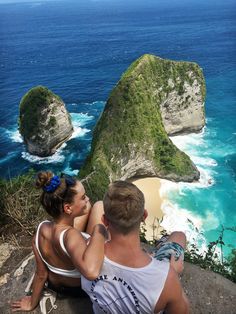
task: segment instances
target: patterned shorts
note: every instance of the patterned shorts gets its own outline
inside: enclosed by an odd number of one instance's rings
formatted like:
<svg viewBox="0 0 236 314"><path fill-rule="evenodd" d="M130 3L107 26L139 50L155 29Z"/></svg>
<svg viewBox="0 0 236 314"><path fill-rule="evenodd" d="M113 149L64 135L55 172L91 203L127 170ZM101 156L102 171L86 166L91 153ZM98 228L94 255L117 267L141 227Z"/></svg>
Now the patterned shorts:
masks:
<svg viewBox="0 0 236 314"><path fill-rule="evenodd" d="M179 260L180 256L183 260L184 258L184 251L183 247L179 244L175 242L165 242L161 244L159 248L154 250L153 253L153 257L158 260L162 261L163 260L170 260L172 254L175 258L175 261Z"/></svg>

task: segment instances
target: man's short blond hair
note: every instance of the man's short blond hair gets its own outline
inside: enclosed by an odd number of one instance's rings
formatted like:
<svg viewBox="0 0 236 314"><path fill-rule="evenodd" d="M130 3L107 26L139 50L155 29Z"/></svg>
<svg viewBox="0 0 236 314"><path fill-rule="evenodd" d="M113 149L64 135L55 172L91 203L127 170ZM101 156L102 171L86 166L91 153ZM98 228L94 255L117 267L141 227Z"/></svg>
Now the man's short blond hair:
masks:
<svg viewBox="0 0 236 314"><path fill-rule="evenodd" d="M142 220L144 212L144 196L142 192L133 184L129 182L125 181L115 181L109 185L108 190L105 195L103 200L104 204L104 208L105 216L115 229L123 234L126 234L135 229L139 227L140 223Z"/></svg>

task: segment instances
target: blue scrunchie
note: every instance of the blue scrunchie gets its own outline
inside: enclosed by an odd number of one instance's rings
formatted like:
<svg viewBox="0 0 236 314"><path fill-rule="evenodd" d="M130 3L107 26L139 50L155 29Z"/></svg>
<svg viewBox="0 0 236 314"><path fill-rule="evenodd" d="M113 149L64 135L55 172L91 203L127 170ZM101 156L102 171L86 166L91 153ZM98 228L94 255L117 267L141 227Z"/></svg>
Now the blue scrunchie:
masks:
<svg viewBox="0 0 236 314"><path fill-rule="evenodd" d="M44 189L43 187L44 191L49 192L54 192L60 184L61 182L59 177L57 176L53 176L51 179L49 184L45 186L44 185Z"/></svg>

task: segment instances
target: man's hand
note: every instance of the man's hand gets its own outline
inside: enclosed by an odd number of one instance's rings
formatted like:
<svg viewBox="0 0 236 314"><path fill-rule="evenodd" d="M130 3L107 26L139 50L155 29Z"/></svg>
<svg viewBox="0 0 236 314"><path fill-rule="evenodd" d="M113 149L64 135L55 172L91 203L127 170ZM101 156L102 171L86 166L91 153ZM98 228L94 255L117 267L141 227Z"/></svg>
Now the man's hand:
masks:
<svg viewBox="0 0 236 314"><path fill-rule="evenodd" d="M175 270L178 274L181 274L183 272L184 268L184 263L183 258L181 255L177 261L176 262L174 255L171 255L170 264Z"/></svg>

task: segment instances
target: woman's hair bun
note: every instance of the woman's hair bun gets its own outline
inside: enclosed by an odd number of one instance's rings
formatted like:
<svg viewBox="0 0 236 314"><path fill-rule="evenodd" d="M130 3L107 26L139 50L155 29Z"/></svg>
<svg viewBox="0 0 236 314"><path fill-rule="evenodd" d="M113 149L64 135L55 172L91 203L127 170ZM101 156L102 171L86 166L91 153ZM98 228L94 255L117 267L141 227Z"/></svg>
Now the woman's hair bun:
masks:
<svg viewBox="0 0 236 314"><path fill-rule="evenodd" d="M52 177L53 177L53 173L50 171L42 171L38 173L36 177L36 181L35 184L37 188L42 188L49 183Z"/></svg>

